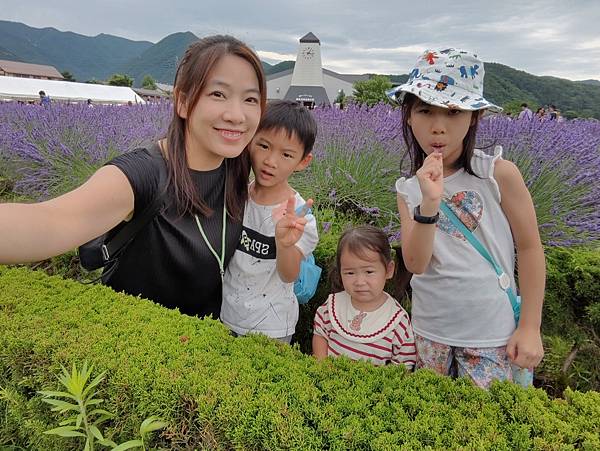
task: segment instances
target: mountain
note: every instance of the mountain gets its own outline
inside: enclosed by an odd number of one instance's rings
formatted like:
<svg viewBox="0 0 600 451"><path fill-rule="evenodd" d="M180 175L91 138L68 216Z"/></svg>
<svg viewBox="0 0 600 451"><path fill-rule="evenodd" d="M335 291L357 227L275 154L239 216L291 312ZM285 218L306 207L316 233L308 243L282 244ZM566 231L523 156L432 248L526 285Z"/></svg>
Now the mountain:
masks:
<svg viewBox="0 0 600 451"><path fill-rule="evenodd" d="M0 59L15 61L18 61L18 57L12 52L0 46Z"/></svg>
<svg viewBox="0 0 600 451"><path fill-rule="evenodd" d="M128 74L134 78L134 86L140 86L144 75L151 75L156 81L172 85L174 81L177 65L186 50L191 43L200 39L191 32L178 32L170 35L150 47L138 56L121 66L117 72Z"/></svg>
<svg viewBox="0 0 600 451"><path fill-rule="evenodd" d="M593 85L598 86L600 86L600 80L590 79L586 80L577 81L577 83Z"/></svg>
<svg viewBox="0 0 600 451"><path fill-rule="evenodd" d="M272 65L266 62L262 61L261 61L263 68L266 74L273 66Z"/></svg>
<svg viewBox="0 0 600 451"><path fill-rule="evenodd" d="M52 28L33 28L20 23L5 21L0 21L0 55L6 59L31 63L52 65L60 71L69 70L77 80L83 81L94 78L105 79L114 73L113 69L137 56L153 44L146 41L134 41L106 34L91 37L69 32L62 32Z"/></svg>
<svg viewBox="0 0 600 451"><path fill-rule="evenodd" d="M600 85L576 82L559 78L547 76L537 76L497 63L485 63L485 90L486 98L497 104L502 105L515 100L527 102L534 106L554 104L564 114L569 117L575 116L594 117L600 120Z"/></svg>
<svg viewBox="0 0 600 451"><path fill-rule="evenodd" d="M293 61L284 61L274 65L269 65L269 67L265 69L265 73L267 76L273 74L290 69L294 69L295 62ZM263 68L265 64L263 61Z"/></svg>
<svg viewBox="0 0 600 451"><path fill-rule="evenodd" d="M155 44L145 41L136 41L105 34L91 37L69 32L62 32L52 28L36 29L20 23L0 20L0 59L52 65L60 71L69 70L79 82L93 79L104 80L116 73L125 73L133 77L138 87L145 75L150 75L157 81L169 84L173 83L177 63L190 43L198 39L192 32L183 32L171 34ZM497 63L486 63L485 95L493 102L502 105L512 102L527 102L533 106L554 104L567 116L580 116L600 118L600 80L573 81L547 76L537 76ZM263 62L264 72L268 75L294 68L294 61L284 61L274 65ZM389 75L393 83L403 83L409 77L405 75Z"/></svg>
<svg viewBox="0 0 600 451"><path fill-rule="evenodd" d="M600 120L600 81L596 80L575 81L547 76L537 76L497 63L485 62L485 95L487 99L501 106L511 102L526 102L535 107L552 104L556 105L560 111L568 117L594 117ZM294 61L286 61L270 67L270 75L294 67ZM387 74L394 85L405 83L408 78L407 74L396 75Z"/></svg>

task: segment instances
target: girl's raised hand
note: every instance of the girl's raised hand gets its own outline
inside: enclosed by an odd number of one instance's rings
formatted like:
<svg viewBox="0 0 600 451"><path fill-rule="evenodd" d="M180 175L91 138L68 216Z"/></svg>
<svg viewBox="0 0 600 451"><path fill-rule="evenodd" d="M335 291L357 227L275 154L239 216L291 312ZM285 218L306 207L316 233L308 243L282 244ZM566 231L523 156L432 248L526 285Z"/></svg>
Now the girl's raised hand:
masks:
<svg viewBox="0 0 600 451"><path fill-rule="evenodd" d="M302 211L297 215L295 211L295 196L292 195L288 200L283 211L278 208L273 211L273 219L276 223L275 236L276 242L278 246L289 247L295 245L301 237L304 231L304 227L307 222L305 216L313 204L313 199L308 199Z"/></svg>
<svg viewBox="0 0 600 451"><path fill-rule="evenodd" d="M424 202L431 202L436 203L441 200L443 193L443 158L442 153L437 151L428 155L425 159L421 168L416 173Z"/></svg>

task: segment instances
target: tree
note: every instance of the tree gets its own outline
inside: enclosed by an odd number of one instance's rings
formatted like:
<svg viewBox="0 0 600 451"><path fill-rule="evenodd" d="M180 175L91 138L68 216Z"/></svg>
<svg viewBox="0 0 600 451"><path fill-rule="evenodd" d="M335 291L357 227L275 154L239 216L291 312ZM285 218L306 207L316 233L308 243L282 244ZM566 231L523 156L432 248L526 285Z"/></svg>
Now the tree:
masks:
<svg viewBox="0 0 600 451"><path fill-rule="evenodd" d="M135 80L126 74L115 74L108 80L108 84L112 86L121 86L132 87L134 81Z"/></svg>
<svg viewBox="0 0 600 451"><path fill-rule="evenodd" d="M157 89L156 83L152 76L150 75L145 75L142 81L142 88L153 90Z"/></svg>
<svg viewBox="0 0 600 451"><path fill-rule="evenodd" d="M76 81L76 80L73 76L69 71L65 70L66 71L62 71L61 74L63 77L65 81L77 82Z"/></svg>
<svg viewBox="0 0 600 451"><path fill-rule="evenodd" d="M388 76L377 75L367 80L354 82L354 98L359 103L364 103L370 106L372 106L380 102L384 102L389 103L389 100L384 92L392 88L392 84Z"/></svg>
<svg viewBox="0 0 600 451"><path fill-rule="evenodd" d="M343 89L340 89L336 98L334 101L335 104L337 104L342 108L345 106L346 96Z"/></svg>

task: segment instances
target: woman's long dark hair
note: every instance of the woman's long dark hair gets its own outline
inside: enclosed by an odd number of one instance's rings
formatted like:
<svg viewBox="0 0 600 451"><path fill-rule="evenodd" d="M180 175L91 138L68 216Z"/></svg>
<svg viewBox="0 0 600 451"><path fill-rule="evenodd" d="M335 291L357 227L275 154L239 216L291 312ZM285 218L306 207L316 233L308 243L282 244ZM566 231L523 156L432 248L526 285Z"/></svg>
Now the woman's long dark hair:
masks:
<svg viewBox="0 0 600 451"><path fill-rule="evenodd" d="M261 115L265 110L266 102L266 83L262 65L258 57L247 45L235 38L225 35L216 35L204 38L190 45L181 60L177 69L174 86L173 116L167 132L167 146L166 153L169 178L169 186L173 189L178 211L182 214L189 212L197 212L205 216L212 215L212 211L198 193L192 179L188 165L185 145L186 141L187 121L178 115L178 99L186 99L188 118L199 99L210 72L225 55L238 56L252 65L259 83ZM238 157L226 160L226 200L228 213L231 217L241 220L244 205L248 197L248 184L250 165L247 148Z"/></svg>
<svg viewBox="0 0 600 451"><path fill-rule="evenodd" d="M417 171L423 164L426 154L417 141L408 122L413 108L420 103L424 103L414 94L406 93L402 105L402 129L403 137L407 147L407 153L411 162L411 175L415 175ZM479 115L479 111L474 111L472 115L472 123L467 132L463 140L463 149L459 158L456 162L456 169L463 168L468 173L476 176L471 166L471 160L475 146ZM402 160L407 156L405 155Z"/></svg>

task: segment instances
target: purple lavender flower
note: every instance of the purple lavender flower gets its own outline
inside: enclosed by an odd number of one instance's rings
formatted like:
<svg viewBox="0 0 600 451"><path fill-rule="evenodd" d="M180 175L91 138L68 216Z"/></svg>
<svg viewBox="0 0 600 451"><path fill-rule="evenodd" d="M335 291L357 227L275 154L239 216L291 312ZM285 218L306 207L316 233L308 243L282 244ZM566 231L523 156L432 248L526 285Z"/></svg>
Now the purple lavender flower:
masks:
<svg viewBox="0 0 600 451"><path fill-rule="evenodd" d="M172 104L168 102L130 107L97 105L93 107L55 103L51 109L33 105L0 104L0 176L10 182L16 192L36 200L46 199L63 193L79 185L105 162L146 142L153 141L165 135L172 113ZM600 122L595 120L551 121L511 121L501 116L492 116L481 121L478 133L478 148L491 152L496 144L504 148L503 158L513 161L519 168L532 195L544 244L565 246L600 241ZM405 152L401 129L401 111L386 105L367 106L351 104L343 110L332 108L317 108L313 112L320 128L313 151L314 158L307 170L298 173L299 181L305 176L304 185L291 184L301 192L313 195L317 205L330 205L339 210L364 214L377 223L394 230L398 227L393 182L397 177L410 175L408 161L400 159Z"/></svg>
<svg viewBox="0 0 600 451"><path fill-rule="evenodd" d="M168 102L127 107L98 105L90 109L84 104L69 104L56 102L50 109L35 105L0 104L0 159L15 169L13 174L16 192L38 200L56 196L76 187L88 178L96 169L115 156L165 135L172 110L172 104Z"/></svg>

